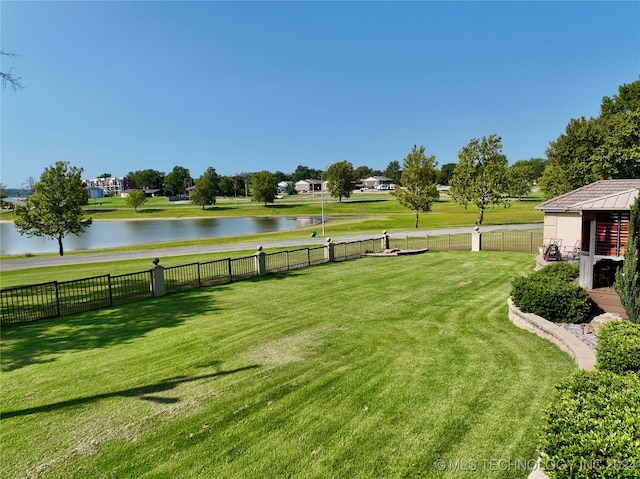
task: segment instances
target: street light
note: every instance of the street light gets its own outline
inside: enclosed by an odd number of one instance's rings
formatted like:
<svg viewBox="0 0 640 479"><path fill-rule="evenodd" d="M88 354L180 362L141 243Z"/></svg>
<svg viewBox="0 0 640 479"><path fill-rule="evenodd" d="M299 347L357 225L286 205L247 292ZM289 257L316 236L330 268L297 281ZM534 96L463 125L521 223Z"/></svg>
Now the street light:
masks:
<svg viewBox="0 0 640 479"><path fill-rule="evenodd" d="M329 162L321 173L321 208L322 212L321 219L322 233L322 237L325 237L325 223L324 202L324 194L323 181L323 177L326 172L327 168L334 162Z"/></svg>

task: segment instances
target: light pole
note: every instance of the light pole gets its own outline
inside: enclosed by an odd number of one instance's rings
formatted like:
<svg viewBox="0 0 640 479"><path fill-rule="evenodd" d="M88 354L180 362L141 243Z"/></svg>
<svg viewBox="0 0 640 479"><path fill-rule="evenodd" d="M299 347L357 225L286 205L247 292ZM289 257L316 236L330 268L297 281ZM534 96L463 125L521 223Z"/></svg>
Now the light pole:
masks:
<svg viewBox="0 0 640 479"><path fill-rule="evenodd" d="M324 183L323 178L325 173L328 168L333 162L329 162L321 173L321 209L322 213L321 217L322 237L325 237L325 223L324 202Z"/></svg>

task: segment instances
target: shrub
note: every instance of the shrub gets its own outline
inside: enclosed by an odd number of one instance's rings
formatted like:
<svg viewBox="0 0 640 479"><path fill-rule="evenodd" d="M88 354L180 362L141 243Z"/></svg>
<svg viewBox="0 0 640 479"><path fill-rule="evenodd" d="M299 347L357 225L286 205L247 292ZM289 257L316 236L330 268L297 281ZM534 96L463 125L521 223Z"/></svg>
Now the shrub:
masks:
<svg viewBox="0 0 640 479"><path fill-rule="evenodd" d="M580 371L558 386L559 398L546 410L540 442L542 465L550 479L581 478L625 478L638 477L640 459L640 377L633 374L620 375L607 371Z"/></svg>
<svg viewBox="0 0 640 479"><path fill-rule="evenodd" d="M571 282L579 276L579 265L565 262L558 262L550 264L539 270L532 273L532 276L553 280L554 279L566 282Z"/></svg>
<svg viewBox="0 0 640 479"><path fill-rule="evenodd" d="M631 372L640 373L640 324L636 324L628 321L614 321L604 325L598 336L597 357L597 367L602 370L612 371L618 373Z"/></svg>
<svg viewBox="0 0 640 479"><path fill-rule="evenodd" d="M580 286L572 283L551 279L537 274L533 274L528 277L517 277L512 280L512 289L511 294L514 304L524 312L535 314L553 322L566 322L573 323L585 321L590 311L590 301L586 290Z"/></svg>

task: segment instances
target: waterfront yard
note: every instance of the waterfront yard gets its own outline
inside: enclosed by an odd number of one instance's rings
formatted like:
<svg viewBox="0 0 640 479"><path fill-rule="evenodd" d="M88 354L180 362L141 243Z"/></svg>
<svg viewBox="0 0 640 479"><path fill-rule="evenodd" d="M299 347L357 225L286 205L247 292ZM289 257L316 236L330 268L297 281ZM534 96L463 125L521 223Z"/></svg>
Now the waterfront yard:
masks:
<svg viewBox="0 0 640 479"><path fill-rule="evenodd" d="M535 255L519 253L431 252L415 256L361 259L180 293L96 312L4 328L1 346L2 374L0 476L8 478L193 477L240 478L369 478L448 477L522 478L528 473L516 467L490 468L500 460L521 464L536 458L536 432L543 408L554 394L554 384L577 368L570 357L546 341L513 326L508 320L506 302L512 277L532 270ZM463 471L473 463L476 471Z"/></svg>

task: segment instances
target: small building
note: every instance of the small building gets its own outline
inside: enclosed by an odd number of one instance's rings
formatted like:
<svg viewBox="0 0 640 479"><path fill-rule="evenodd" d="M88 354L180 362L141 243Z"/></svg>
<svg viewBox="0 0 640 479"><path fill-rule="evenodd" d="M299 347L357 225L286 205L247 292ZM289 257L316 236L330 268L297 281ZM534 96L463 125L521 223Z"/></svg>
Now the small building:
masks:
<svg viewBox="0 0 640 479"><path fill-rule="evenodd" d="M103 189L99 187L95 186L87 186L86 189L89 199L100 199L105 197L105 194Z"/></svg>
<svg viewBox="0 0 640 479"><path fill-rule="evenodd" d="M616 179L598 181L547 201L537 206L537 209L544 212L544 242L553 240L559 243L562 249L576 247L580 249L580 285L591 290L596 285L612 285L615 272L622 264L629 231L630 210L640 191L640 179Z"/></svg>
<svg viewBox="0 0 640 479"><path fill-rule="evenodd" d="M393 189L392 186L394 186L394 181L388 177L382 176L372 176L361 181L365 188L372 189Z"/></svg>
<svg viewBox="0 0 640 479"><path fill-rule="evenodd" d="M320 180L310 179L304 179L306 180L301 180L295 183L295 188L298 193L306 193L320 191L322 190L322 183Z"/></svg>

